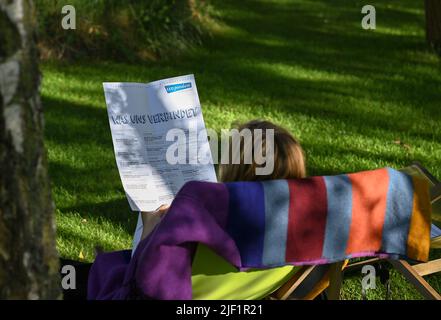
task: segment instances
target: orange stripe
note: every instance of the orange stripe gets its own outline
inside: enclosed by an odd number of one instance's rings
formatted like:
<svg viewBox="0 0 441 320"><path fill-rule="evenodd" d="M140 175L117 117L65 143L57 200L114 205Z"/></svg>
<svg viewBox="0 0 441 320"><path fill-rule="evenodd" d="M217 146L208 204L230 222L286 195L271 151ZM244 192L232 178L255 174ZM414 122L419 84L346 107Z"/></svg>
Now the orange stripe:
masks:
<svg viewBox="0 0 441 320"><path fill-rule="evenodd" d="M365 252L375 252L380 250L382 241L382 234L386 209L388 186L389 188L389 177L387 168L357 173L348 175L352 184L352 218L347 248L346 251L347 254Z"/></svg>
<svg viewBox="0 0 441 320"><path fill-rule="evenodd" d="M428 182L418 177L412 177L413 181L414 191L413 212L411 217L410 226L407 244L407 254L409 258L420 261L427 261L429 256L430 240L431 216L431 208Z"/></svg>

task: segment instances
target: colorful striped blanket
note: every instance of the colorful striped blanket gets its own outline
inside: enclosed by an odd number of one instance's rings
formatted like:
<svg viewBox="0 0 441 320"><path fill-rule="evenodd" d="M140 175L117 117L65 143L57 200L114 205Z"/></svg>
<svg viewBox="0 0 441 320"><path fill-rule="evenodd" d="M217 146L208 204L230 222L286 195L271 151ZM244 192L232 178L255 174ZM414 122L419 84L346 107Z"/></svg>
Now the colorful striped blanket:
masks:
<svg viewBox="0 0 441 320"><path fill-rule="evenodd" d="M139 244L131 260L123 260L121 252L106 253L98 256L89 275L89 299L123 299L135 296L140 296L158 299L191 299L191 262L197 243L203 243L241 270L249 268L266 268L285 265L321 264L364 256L384 256L426 261L429 253L431 209L427 182L389 168L344 175L315 177L303 179L224 183L192 182L186 184L177 195L167 214L151 234Z"/></svg>

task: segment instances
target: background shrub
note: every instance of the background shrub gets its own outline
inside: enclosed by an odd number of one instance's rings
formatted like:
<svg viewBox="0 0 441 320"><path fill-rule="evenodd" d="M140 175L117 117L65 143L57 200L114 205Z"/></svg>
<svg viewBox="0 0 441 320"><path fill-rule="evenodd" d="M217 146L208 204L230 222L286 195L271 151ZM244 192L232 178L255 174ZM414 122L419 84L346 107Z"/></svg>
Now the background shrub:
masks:
<svg viewBox="0 0 441 320"><path fill-rule="evenodd" d="M204 19L208 17L209 6L205 0L129 0L125 1L113 0L38 0L36 4L39 17L39 33L40 45L43 58L50 57L75 59L89 57L112 59L118 60L151 59L178 54L182 52L189 47L200 42L204 31L202 27ZM76 10L76 30L64 30L61 26L62 15L61 10L63 6L68 4L74 6Z"/></svg>

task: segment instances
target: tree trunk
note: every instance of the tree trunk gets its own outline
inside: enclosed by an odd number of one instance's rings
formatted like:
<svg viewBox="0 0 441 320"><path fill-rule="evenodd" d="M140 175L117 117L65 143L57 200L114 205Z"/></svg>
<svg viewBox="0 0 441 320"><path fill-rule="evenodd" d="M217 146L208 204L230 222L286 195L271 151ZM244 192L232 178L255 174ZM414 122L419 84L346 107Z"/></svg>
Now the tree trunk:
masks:
<svg viewBox="0 0 441 320"><path fill-rule="evenodd" d="M441 55L441 0L425 0L426 24L426 35L428 43Z"/></svg>
<svg viewBox="0 0 441 320"><path fill-rule="evenodd" d="M54 210L46 166L46 157L43 141L43 120L39 92L40 75L37 63L38 56L35 41L35 33L36 27L35 12L32 0L0 0L0 299L53 299L61 297L60 284L58 273L58 256L55 245L55 227L53 217Z"/></svg>

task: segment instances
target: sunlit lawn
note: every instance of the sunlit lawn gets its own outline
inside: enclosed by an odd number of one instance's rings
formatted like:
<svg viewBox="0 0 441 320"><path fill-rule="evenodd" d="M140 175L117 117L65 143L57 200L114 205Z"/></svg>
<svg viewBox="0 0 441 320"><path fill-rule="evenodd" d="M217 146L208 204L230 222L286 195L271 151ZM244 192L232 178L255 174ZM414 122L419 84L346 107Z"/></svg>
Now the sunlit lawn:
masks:
<svg viewBox="0 0 441 320"><path fill-rule="evenodd" d="M43 79L42 93L46 122L46 141L55 202L57 207L58 248L62 257L92 261L96 244L107 250L129 248L137 216L129 210L116 167L102 89L103 81L127 81L145 82L194 72L207 126L214 129L229 128L233 122L261 118L269 119L290 129L301 141L306 151L309 175L332 174L389 166L399 168L417 159L437 176L441 178L441 74L440 61L425 45L423 3L410 0L392 1L370 1L377 8L377 30L367 31L360 28L362 1L289 0L281 1L213 1L219 24L202 46L184 55L157 62L129 65L120 63L88 61L80 63L42 63ZM412 299L420 296L394 272L392 290L394 299ZM361 298L360 274L345 280L343 296L348 299ZM383 298L385 289L381 286L369 293L368 298ZM436 288L441 289L441 276L428 278Z"/></svg>

